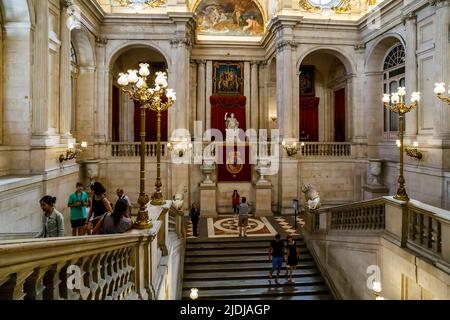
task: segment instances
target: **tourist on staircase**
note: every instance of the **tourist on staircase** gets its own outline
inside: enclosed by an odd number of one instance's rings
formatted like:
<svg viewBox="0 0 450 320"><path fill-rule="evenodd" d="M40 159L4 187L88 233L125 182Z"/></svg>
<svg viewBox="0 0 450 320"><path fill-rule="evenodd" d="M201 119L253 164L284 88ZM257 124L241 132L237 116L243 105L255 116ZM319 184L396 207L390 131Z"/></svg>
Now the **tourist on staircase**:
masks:
<svg viewBox="0 0 450 320"><path fill-rule="evenodd" d="M40 206L44 213L42 223L42 228L41 232L37 236L38 238L59 237L65 236L64 221L63 215L57 210L54 207L57 198L47 195L40 199Z"/></svg>
<svg viewBox="0 0 450 320"><path fill-rule="evenodd" d="M287 272L289 277L288 282L292 284L295 283L292 278L293 269L294 270L295 270L298 263L299 257L299 253L297 250L296 243L291 235L287 236L286 252L285 259L287 266Z"/></svg>
<svg viewBox="0 0 450 320"><path fill-rule="evenodd" d="M233 191L232 200L232 205L233 211L235 215L235 218L237 221L238 217L240 201L240 197L237 190L235 190Z"/></svg>
<svg viewBox="0 0 450 320"><path fill-rule="evenodd" d="M86 225L89 235L93 229L101 218L106 212L111 212L113 211L110 203L106 196L106 190L103 185L99 182L94 182L90 187L94 194L92 198L91 205L86 221Z"/></svg>
<svg viewBox="0 0 450 320"><path fill-rule="evenodd" d="M280 234L276 234L274 239L271 241L269 249L269 259L272 263L272 267L269 274L269 279L272 279L272 275L275 270L277 271L276 276L275 283L279 285L279 275L282 268L283 260L284 243L281 239L281 238Z"/></svg>
<svg viewBox="0 0 450 320"><path fill-rule="evenodd" d="M123 189L121 188L117 188L116 191L116 195L117 193L118 200L125 200L128 204L128 208L126 216L130 218L131 218L131 203L129 197L125 194Z"/></svg>
<svg viewBox="0 0 450 320"><path fill-rule="evenodd" d="M250 209L246 201L246 197L242 197L242 202L239 206L238 210L239 218L238 227L239 225L239 236L247 237L248 216Z"/></svg>
<svg viewBox="0 0 450 320"><path fill-rule="evenodd" d="M193 202L190 211L190 217L193 227L193 235L194 237L198 237L198 226L200 214L200 211L197 203Z"/></svg>
<svg viewBox="0 0 450 320"><path fill-rule="evenodd" d="M87 216L87 212L86 207L88 205L89 199L87 193L83 191L83 185L79 181L76 185L76 191L69 196L68 202L68 206L70 209L70 219L72 230L72 236L78 236L84 235L85 231L84 228Z"/></svg>
<svg viewBox="0 0 450 320"><path fill-rule="evenodd" d="M133 223L131 218L127 217L128 209L128 202L122 199L118 199L116 203L112 212L108 212L103 215L98 222L93 230L92 234L112 234L123 233L127 231L132 227Z"/></svg>

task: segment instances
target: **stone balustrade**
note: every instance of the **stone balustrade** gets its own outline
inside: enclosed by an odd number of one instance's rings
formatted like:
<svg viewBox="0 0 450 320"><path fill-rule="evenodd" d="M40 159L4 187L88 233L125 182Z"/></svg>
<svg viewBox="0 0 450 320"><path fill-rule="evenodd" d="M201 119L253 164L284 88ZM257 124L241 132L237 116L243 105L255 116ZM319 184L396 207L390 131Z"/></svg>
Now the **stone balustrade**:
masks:
<svg viewBox="0 0 450 320"><path fill-rule="evenodd" d="M339 206L331 208L329 210L331 214L330 230L384 230L385 226L385 218L384 201L380 198L377 199L354 203L350 205Z"/></svg>
<svg viewBox="0 0 450 320"><path fill-rule="evenodd" d="M121 157L140 157L141 146L140 142L112 142L110 145L111 150L110 154L112 158ZM145 157L157 157L157 142L146 142L145 149ZM161 146L161 156L164 157L166 156L166 143L162 141Z"/></svg>
<svg viewBox="0 0 450 320"><path fill-rule="evenodd" d="M348 142L303 142L305 145L301 146L299 152L302 157L348 157L352 156L351 149L352 144Z"/></svg>
<svg viewBox="0 0 450 320"><path fill-rule="evenodd" d="M97 300L154 299L167 291L167 288L159 288L157 284L165 284L160 279L162 272L158 270L163 257L167 255L168 239L167 221L168 211L166 207L153 207L149 213L153 223L153 228L145 230L132 230L124 234L34 239L7 240L0 242L0 300L62 300ZM181 230L182 219L177 219L176 224L176 229ZM171 202L166 205L170 208Z"/></svg>
<svg viewBox="0 0 450 320"><path fill-rule="evenodd" d="M450 264L450 212L445 210L426 205L413 200L408 203L407 208L408 225L407 244L411 249L418 251L425 251L430 255L439 259L443 259Z"/></svg>

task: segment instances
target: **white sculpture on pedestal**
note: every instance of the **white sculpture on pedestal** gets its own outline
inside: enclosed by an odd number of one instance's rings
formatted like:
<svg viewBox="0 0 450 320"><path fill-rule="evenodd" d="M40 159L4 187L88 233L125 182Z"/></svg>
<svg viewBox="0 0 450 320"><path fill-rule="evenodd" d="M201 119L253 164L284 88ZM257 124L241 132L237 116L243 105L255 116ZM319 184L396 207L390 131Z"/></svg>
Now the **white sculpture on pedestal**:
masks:
<svg viewBox="0 0 450 320"><path fill-rule="evenodd" d="M368 181L369 185L377 186L381 186L382 185L380 177L381 177L382 167L382 160L380 159L369 159L369 170L370 176L368 177Z"/></svg>
<svg viewBox="0 0 450 320"><path fill-rule="evenodd" d="M320 201L320 197L317 191L309 184L307 185L303 185L302 187L302 191L305 195L305 199L307 208L310 210L314 210L319 209L321 204Z"/></svg>
<svg viewBox="0 0 450 320"><path fill-rule="evenodd" d="M231 113L229 117L228 116L228 111L225 115L225 120L226 136L226 140L233 140L238 137L239 127L239 121L235 118L234 113Z"/></svg>

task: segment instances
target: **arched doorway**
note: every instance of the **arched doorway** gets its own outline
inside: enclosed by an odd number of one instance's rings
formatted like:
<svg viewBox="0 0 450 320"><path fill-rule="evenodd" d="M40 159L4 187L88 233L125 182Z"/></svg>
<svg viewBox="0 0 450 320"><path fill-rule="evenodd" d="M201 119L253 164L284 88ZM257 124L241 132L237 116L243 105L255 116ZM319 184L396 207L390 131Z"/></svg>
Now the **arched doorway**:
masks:
<svg viewBox="0 0 450 320"><path fill-rule="evenodd" d="M347 65L349 61L343 61L334 51L326 49L318 49L306 55L299 66L299 136L301 141L326 141L343 142L348 140L350 136L348 124L350 117L350 113L348 99L349 95L348 90L348 75L352 72Z"/></svg>
<svg viewBox="0 0 450 320"><path fill-rule="evenodd" d="M112 94L111 105L111 142L123 142L140 141L140 111L138 103L133 101L126 95L121 92L117 84L118 74L124 72L130 69L137 69L139 64L143 62L150 64L150 74L149 79L150 83L154 82L156 72L161 71L167 72L167 62L162 54L155 49L145 46L133 46L122 51L118 57L112 63L111 71L112 77L112 85L111 90ZM156 113L149 111L146 118L146 141L156 141L157 137L156 120ZM168 111L162 112L161 125L161 141L167 141L168 137Z"/></svg>

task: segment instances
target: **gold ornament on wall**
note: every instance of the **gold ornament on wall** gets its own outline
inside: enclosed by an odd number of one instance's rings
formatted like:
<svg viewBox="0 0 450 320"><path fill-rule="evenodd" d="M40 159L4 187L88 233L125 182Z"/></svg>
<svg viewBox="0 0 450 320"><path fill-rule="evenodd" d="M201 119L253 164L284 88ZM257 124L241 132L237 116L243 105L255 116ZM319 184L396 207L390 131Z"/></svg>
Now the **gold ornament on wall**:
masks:
<svg viewBox="0 0 450 320"><path fill-rule="evenodd" d="M153 8L162 6L162 5L166 4L166 0L117 0L113 0L113 3L121 7L132 7L135 5L142 5Z"/></svg>
<svg viewBox="0 0 450 320"><path fill-rule="evenodd" d="M313 13L318 13L322 10L321 9L320 7L311 5L311 3L307 0L300 0L299 4L302 9L308 12Z"/></svg>
<svg viewBox="0 0 450 320"><path fill-rule="evenodd" d="M331 7L331 9L334 13L339 14L341 14L350 12L352 8L351 4L351 0L342 0L337 6Z"/></svg>

